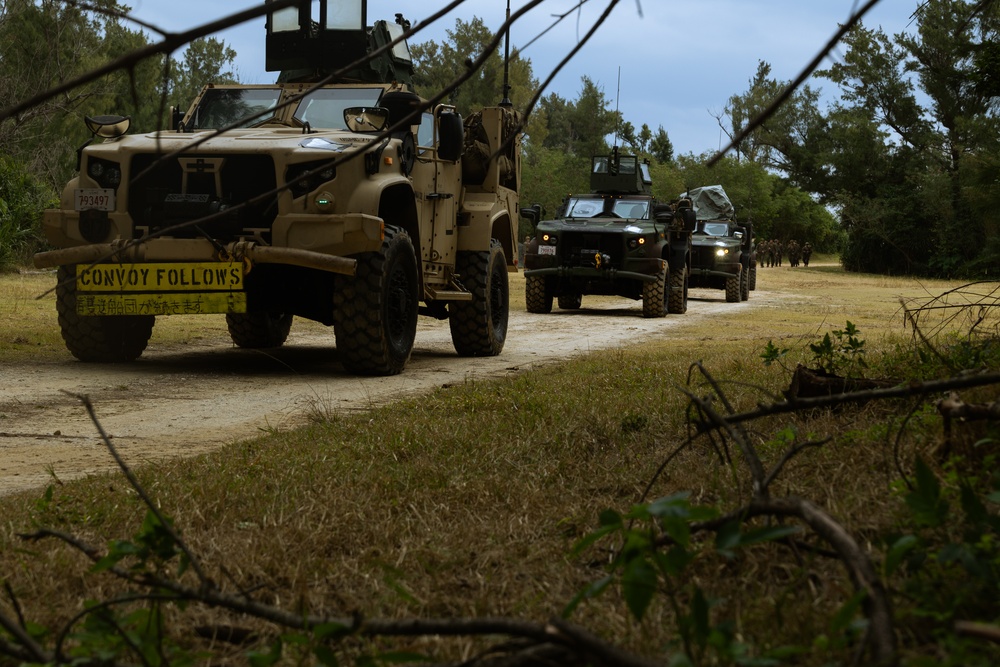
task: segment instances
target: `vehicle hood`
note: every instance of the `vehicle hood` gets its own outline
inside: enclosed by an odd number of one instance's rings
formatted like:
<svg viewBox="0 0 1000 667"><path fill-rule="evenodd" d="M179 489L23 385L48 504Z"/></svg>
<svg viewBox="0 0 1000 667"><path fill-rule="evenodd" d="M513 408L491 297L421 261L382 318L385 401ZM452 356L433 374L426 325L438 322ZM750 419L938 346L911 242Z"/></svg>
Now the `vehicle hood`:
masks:
<svg viewBox="0 0 1000 667"><path fill-rule="evenodd" d="M741 245L742 240L734 237L729 237L713 236L701 234L692 234L692 245L700 247L706 246L723 247L737 247Z"/></svg>
<svg viewBox="0 0 1000 667"><path fill-rule="evenodd" d="M371 141L371 137L340 131L303 134L301 129L272 127L229 131L223 134L217 134L213 131L197 131L189 133L168 132L128 135L116 141L91 146L99 152L115 150L133 153L148 152L170 152L180 150L191 153L212 152L264 152L272 150L293 151L300 149L307 152L316 151L339 153L348 152L362 148Z"/></svg>
<svg viewBox="0 0 1000 667"><path fill-rule="evenodd" d="M570 218L562 220L555 220L543 221L538 224L538 228L548 231L565 231L611 233L642 233L651 231L655 228L652 220L627 219L608 217L600 217L598 218Z"/></svg>

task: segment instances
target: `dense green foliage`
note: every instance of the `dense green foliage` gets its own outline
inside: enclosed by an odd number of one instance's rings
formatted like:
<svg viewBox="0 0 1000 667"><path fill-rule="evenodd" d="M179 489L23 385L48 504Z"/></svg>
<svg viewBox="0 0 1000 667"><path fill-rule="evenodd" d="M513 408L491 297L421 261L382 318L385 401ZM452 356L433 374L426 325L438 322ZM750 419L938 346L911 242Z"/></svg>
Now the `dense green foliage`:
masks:
<svg viewBox="0 0 1000 667"><path fill-rule="evenodd" d="M39 222L41 209L53 204L51 190L38 182L22 167L6 156L0 154L0 271L12 266L24 265L29 260L29 256L42 243L39 234Z"/></svg>
<svg viewBox="0 0 1000 667"><path fill-rule="evenodd" d="M808 88L796 92L782 109L741 143L742 154L786 175L790 181L836 211L848 238L841 257L847 269L882 273L990 277L1000 259L1000 191L996 179L1000 147L1000 133L997 42L1000 37L1000 5L962 0L931 0L921 3L915 14L914 33L886 36L882 30L857 26L845 37L842 59L818 74L835 84L840 97L826 110L820 109L818 93ZM734 135L787 84L770 78L770 67L762 62L748 92L731 98L727 111Z"/></svg>
<svg viewBox="0 0 1000 667"><path fill-rule="evenodd" d="M230 68L237 54L214 37L193 42L176 61L153 57L134 64L131 69L109 74L35 106L28 111L0 121L0 259L0 267L22 261L40 244L39 223L41 210L55 198L76 170L76 151L91 138L82 118L106 113L131 116L133 130L148 131L165 126L170 104L187 105L204 80L233 81ZM4 90L6 105L34 98L45 91L146 46L152 40L146 33L131 29L121 15L127 8L114 0L96 0L87 7L50 0L8 0L0 4L0 89Z"/></svg>

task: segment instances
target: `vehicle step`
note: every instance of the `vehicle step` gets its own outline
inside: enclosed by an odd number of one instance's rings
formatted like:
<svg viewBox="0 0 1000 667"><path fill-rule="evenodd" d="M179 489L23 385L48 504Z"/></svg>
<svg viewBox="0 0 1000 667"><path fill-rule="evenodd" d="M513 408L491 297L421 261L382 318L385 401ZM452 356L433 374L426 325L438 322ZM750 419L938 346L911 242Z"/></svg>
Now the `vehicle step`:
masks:
<svg viewBox="0 0 1000 667"><path fill-rule="evenodd" d="M432 288L427 288L428 297L434 300L447 301L470 301L473 299L473 295L469 291L453 290L435 290Z"/></svg>

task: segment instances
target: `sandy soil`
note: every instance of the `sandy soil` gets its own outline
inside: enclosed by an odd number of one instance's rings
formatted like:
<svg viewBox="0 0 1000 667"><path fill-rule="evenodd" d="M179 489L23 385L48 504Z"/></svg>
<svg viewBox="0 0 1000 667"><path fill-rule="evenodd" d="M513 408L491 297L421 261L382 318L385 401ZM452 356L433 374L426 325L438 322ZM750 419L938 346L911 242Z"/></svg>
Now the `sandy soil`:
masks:
<svg viewBox="0 0 1000 667"><path fill-rule="evenodd" d="M79 363L68 355L56 361L5 364L0 385L0 494L44 486L54 478L64 481L115 468L100 435L76 395L89 395L101 424L125 459L133 465L168 457L195 455L270 430L291 428L304 422L310 413L362 409L447 384L517 372L592 351L630 345L634 341L663 336L690 318L707 318L723 309L757 309L782 298L780 294L757 290L746 303L728 304L720 290L693 290L687 314L659 319L643 319L640 303L622 299L585 298L583 311L555 311L549 315L533 315L517 309L511 313L510 328L502 355L492 358L460 358L454 352L447 323L421 317L414 352L404 373L390 378L370 378L347 375L338 361L331 330L296 321L285 347L265 352L236 349L227 338L167 348L153 338L144 356L133 364L105 366Z"/></svg>

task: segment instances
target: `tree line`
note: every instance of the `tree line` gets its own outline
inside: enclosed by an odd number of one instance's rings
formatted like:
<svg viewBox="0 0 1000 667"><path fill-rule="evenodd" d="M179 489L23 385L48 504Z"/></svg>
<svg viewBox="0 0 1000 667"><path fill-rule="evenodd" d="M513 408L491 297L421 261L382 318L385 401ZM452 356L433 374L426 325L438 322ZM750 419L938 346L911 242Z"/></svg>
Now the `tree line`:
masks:
<svg viewBox="0 0 1000 667"><path fill-rule="evenodd" d="M722 183L736 207L739 221L752 222L758 238L810 241L819 252L839 252L846 269L881 273L988 277L1000 258L1000 135L997 114L1000 97L1000 6L994 1L928 0L915 5L913 33L890 36L859 24L847 34L835 63L817 74L837 90L832 102L809 85L795 91L787 103L739 143L735 151L708 168L709 154L676 155L665 127L633 126L593 80L583 75L575 100L551 92L527 109L539 86L530 62L515 50L509 58L509 89L504 92L504 55L495 51L481 70L451 93L447 100L465 115L506 95L526 119L523 147L522 204L540 203L551 216L566 194L588 190L590 158L617 147L650 160L655 195L667 202L692 187ZM104 113L131 115L134 130L147 131L165 126L164 92L170 104L187 105L203 82L237 82L234 51L222 41L210 38L196 41L175 58L151 58L130 72L120 72L0 123L0 264L27 256L37 246L39 211L52 203L74 171L76 149L90 138L81 118ZM113 0L98 0L85 7L51 0L8 0L0 3L0 84L12 100L21 100L150 42L150 35L126 21L126 8ZM491 29L476 17L457 21L445 40L410 44L417 68L416 89L426 95L445 88L493 39ZM733 138L791 82L774 79L769 63L760 62L745 91L733 94L717 118L720 127Z"/></svg>

